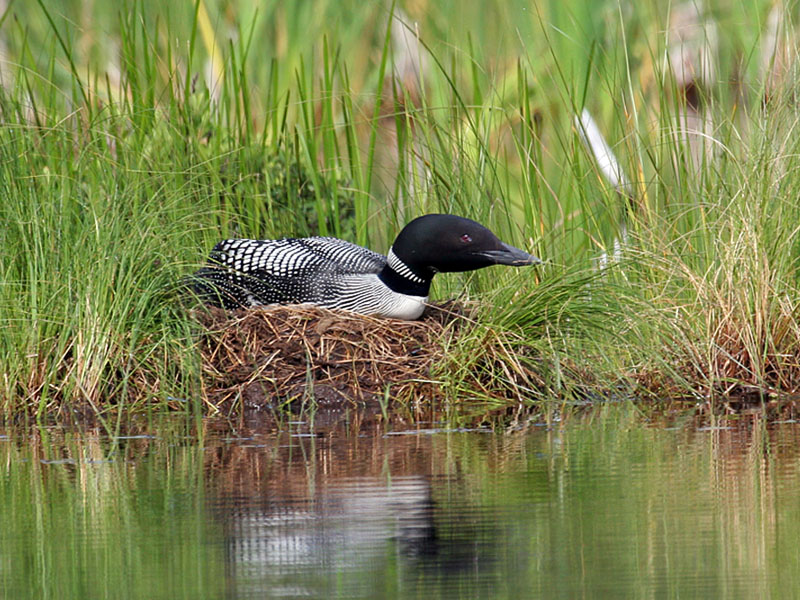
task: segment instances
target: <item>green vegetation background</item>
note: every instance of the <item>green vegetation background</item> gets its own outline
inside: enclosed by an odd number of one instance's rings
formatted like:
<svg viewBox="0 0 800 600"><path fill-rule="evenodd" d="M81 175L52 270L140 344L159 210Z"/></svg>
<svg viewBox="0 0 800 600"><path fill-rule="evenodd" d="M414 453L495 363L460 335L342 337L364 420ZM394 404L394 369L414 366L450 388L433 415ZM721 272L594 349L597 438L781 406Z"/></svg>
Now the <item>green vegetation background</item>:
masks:
<svg viewBox="0 0 800 600"><path fill-rule="evenodd" d="M478 298L482 305L475 329L450 345L440 375L455 400L477 395L461 385L467 368L502 382L510 370L528 374L531 385L512 394L526 401L580 394L718 397L735 393L782 396L800 388L797 310L798 206L795 6L730 0L686 4L621 2L410 1L396 5L345 1L285 2L58 2L7 2L0 23L0 410L5 414L63 414L75 408L105 411L175 408L205 413L194 325L178 282L199 265L219 238L333 234L385 251L401 224L422 212L445 211L471 216L548 261L542 269L494 270L437 278L434 298ZM587 140L594 125L615 157ZM480 360L487 353L503 357L507 364Z"/></svg>

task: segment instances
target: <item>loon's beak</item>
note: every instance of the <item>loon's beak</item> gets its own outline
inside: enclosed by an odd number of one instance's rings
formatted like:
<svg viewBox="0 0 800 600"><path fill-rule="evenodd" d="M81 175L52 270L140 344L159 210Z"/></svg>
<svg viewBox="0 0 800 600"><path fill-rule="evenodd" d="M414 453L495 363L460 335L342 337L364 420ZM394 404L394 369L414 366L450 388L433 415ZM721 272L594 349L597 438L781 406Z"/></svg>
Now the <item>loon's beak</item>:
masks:
<svg viewBox="0 0 800 600"><path fill-rule="evenodd" d="M495 250L481 251L476 254L489 259L495 264L515 266L522 266L542 263L542 260L522 250L501 242L501 249Z"/></svg>

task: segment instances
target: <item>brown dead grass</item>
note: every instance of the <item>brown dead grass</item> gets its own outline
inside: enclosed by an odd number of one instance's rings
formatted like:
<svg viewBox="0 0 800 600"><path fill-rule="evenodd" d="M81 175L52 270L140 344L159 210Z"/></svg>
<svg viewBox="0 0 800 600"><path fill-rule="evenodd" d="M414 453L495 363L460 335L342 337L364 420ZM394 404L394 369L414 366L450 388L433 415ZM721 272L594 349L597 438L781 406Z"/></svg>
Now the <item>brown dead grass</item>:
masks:
<svg viewBox="0 0 800 600"><path fill-rule="evenodd" d="M205 329L200 344L203 361L204 398L217 410L239 407L259 409L313 398L317 405L375 405L389 393L391 397L412 400L429 399L441 393L431 374L437 362L443 359L443 348L449 338L470 323L462 308L449 304L429 308L420 321L404 321L369 317L307 306L277 307L226 312L218 309L199 311L196 316Z"/></svg>

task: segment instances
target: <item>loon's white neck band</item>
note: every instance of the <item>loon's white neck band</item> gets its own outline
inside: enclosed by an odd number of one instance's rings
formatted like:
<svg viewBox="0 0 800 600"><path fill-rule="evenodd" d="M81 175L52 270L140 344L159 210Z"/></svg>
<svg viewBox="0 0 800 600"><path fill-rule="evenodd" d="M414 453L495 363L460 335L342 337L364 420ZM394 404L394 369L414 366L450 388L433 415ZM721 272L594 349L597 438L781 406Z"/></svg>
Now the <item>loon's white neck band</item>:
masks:
<svg viewBox="0 0 800 600"><path fill-rule="evenodd" d="M416 283L425 283L426 280L414 274L409 267L398 258L391 247L387 256L387 262L390 268L403 277Z"/></svg>

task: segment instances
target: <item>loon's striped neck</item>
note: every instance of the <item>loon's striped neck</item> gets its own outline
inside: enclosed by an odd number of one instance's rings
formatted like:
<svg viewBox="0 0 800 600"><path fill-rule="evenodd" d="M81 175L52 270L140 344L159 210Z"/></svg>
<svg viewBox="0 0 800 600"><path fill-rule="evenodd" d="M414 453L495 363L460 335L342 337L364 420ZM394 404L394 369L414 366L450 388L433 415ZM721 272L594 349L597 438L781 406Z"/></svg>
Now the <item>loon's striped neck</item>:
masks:
<svg viewBox="0 0 800 600"><path fill-rule="evenodd" d="M433 273L426 275L421 274L412 270L409 266L399 259L391 247L387 256L387 264L378 275L382 282L395 292L409 295L426 297L428 296Z"/></svg>

